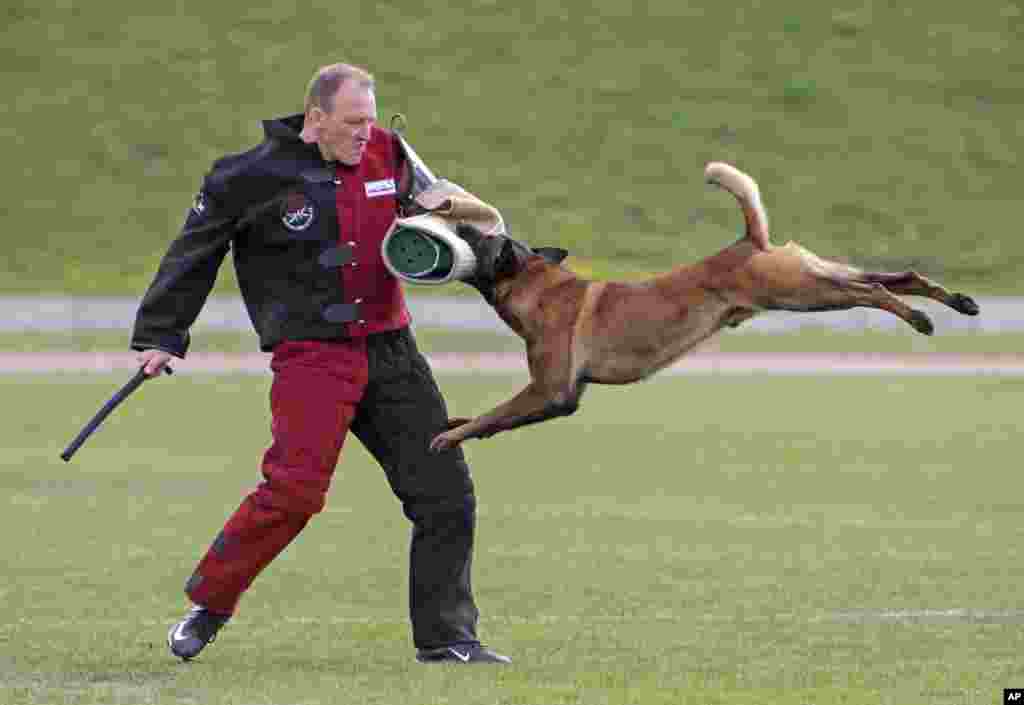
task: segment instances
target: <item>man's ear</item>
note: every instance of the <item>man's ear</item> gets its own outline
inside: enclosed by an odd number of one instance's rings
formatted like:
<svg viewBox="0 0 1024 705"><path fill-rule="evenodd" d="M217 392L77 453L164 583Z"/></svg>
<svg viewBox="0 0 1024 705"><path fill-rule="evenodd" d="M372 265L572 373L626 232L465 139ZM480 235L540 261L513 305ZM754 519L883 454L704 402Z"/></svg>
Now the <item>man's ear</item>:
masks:
<svg viewBox="0 0 1024 705"><path fill-rule="evenodd" d="M561 263L569 254L566 249L554 247L542 247L533 249L535 253L543 257L548 261L556 265Z"/></svg>
<svg viewBox="0 0 1024 705"><path fill-rule="evenodd" d="M306 114L304 120L303 127L300 133L300 139L307 144L313 144L317 142L319 138L320 129L320 117L322 112L320 108L313 106Z"/></svg>

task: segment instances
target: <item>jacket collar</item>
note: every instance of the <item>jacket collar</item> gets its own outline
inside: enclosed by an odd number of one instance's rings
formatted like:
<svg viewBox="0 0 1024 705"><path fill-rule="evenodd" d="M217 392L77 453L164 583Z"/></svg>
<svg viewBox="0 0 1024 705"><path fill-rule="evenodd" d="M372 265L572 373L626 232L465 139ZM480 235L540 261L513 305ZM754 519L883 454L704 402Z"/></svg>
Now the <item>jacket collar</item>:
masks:
<svg viewBox="0 0 1024 705"><path fill-rule="evenodd" d="M316 144L308 144L301 139L300 135L304 121L304 114L300 113L279 118L271 119L262 121L266 140L276 140L293 149L298 149L301 153L306 154L330 168L339 166L338 162L325 162ZM355 167L340 166L350 170Z"/></svg>
<svg viewBox="0 0 1024 705"><path fill-rule="evenodd" d="M304 122L304 114L300 113L278 118L261 121L267 139L274 138L290 141L300 142L301 141L299 136Z"/></svg>
<svg viewBox="0 0 1024 705"><path fill-rule="evenodd" d="M307 144L303 142L300 136L305 117L303 112L274 119L263 120L262 124L266 139L277 139L302 146L321 158L319 150L315 144ZM325 162L330 166L339 167L347 171L354 171L358 169L358 165L348 165L337 162Z"/></svg>

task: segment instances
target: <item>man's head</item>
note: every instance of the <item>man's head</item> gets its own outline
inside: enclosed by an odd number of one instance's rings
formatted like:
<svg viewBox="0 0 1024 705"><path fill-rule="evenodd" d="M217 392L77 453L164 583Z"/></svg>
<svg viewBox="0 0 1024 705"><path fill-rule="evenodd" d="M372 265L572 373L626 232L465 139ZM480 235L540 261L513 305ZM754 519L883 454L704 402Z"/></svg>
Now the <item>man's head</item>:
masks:
<svg viewBox="0 0 1024 705"><path fill-rule="evenodd" d="M325 160L336 161L353 166L360 163L370 136L370 131L377 118L374 78L367 72L355 66L339 63L320 68L310 82L305 102L305 116L301 139L308 144L317 144Z"/></svg>

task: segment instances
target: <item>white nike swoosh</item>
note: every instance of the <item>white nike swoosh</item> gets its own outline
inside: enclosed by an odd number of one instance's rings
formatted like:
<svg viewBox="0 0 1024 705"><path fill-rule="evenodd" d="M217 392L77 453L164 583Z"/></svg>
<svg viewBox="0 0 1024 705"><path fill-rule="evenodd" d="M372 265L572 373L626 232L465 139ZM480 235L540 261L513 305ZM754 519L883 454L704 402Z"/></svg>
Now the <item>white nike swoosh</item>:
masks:
<svg viewBox="0 0 1024 705"><path fill-rule="evenodd" d="M470 658L471 658L470 653L463 654L454 648L450 647L448 650L463 662L469 662Z"/></svg>
<svg viewBox="0 0 1024 705"><path fill-rule="evenodd" d="M179 641L189 638L184 635L182 631L185 624L184 620L183 622L179 623L172 636L173 641Z"/></svg>

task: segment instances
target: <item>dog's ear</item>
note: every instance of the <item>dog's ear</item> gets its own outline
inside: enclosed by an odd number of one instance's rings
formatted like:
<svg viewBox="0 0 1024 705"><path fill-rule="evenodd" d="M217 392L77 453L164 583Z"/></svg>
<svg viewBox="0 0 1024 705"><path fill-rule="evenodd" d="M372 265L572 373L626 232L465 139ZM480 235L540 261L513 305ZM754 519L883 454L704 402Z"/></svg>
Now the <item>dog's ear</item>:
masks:
<svg viewBox="0 0 1024 705"><path fill-rule="evenodd" d="M543 257L548 261L556 265L561 263L569 254L566 249L555 247L542 247L533 249L535 253Z"/></svg>
<svg viewBox="0 0 1024 705"><path fill-rule="evenodd" d="M495 278L515 275L517 267L517 260L513 242L507 238L503 240L501 249L494 262L494 274Z"/></svg>

